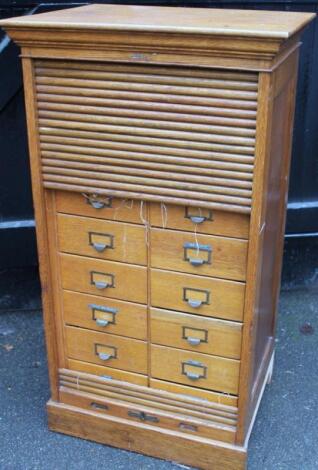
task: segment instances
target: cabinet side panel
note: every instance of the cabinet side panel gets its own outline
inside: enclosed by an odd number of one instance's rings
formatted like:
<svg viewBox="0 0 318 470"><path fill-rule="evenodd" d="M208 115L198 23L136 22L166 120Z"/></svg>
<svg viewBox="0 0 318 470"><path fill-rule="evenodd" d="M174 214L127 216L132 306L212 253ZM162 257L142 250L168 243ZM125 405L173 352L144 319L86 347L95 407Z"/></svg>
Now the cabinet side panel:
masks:
<svg viewBox="0 0 318 470"><path fill-rule="evenodd" d="M291 148L291 138L293 123L297 64L296 59L289 69L289 79L283 88L275 98L273 109L273 120L271 136L270 164L267 191L267 199L262 256L261 261L260 294L257 312L257 326L255 348L254 366L253 389L252 396L257 393L263 370L261 366L266 354L269 361L275 330L276 314L280 284L285 223L289 171Z"/></svg>
<svg viewBox="0 0 318 470"><path fill-rule="evenodd" d="M275 324L277 300L279 291L287 194L295 95L295 91L298 51L295 51L274 73L260 73L257 125L255 173L254 172L250 237L248 259L246 300L244 310L244 322L239 397L239 421L237 437L237 443L243 444L251 429L271 357Z"/></svg>
<svg viewBox="0 0 318 470"><path fill-rule="evenodd" d="M58 400L58 382L56 332L54 313L52 290L52 283L50 265L47 254L48 252L48 234L44 194L40 164L38 135L37 126L38 122L37 117L36 108L33 59L23 58L23 68L25 103L27 119L28 136L31 170L32 188L35 216L36 224L37 244L42 294L43 311L44 319L50 383L52 399Z"/></svg>

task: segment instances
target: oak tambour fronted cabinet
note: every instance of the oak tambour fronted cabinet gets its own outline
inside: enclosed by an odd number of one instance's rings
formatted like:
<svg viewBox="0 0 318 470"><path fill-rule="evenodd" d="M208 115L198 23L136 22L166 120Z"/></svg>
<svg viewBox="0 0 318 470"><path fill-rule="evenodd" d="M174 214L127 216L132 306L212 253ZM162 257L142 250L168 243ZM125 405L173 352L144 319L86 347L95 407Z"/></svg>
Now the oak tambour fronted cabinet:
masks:
<svg viewBox="0 0 318 470"><path fill-rule="evenodd" d="M53 430L200 468L217 470L245 468L248 441L265 385L270 380L273 364L275 317L279 290L299 42L300 34L313 15L301 13L104 5L92 5L7 20L0 23L21 47L33 189L51 392L48 405L49 427Z"/></svg>

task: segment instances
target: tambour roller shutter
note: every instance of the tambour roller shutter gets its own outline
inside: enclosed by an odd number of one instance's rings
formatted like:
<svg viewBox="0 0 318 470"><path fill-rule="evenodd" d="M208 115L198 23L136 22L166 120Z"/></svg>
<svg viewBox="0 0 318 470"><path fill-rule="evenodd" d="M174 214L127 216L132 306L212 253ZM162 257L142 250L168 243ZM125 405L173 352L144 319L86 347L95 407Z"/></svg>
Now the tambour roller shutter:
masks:
<svg viewBox="0 0 318 470"><path fill-rule="evenodd" d="M63 61L35 60L35 70L43 180L46 188L65 189L123 197L215 208L245 213L250 212L255 142L257 101L257 74L251 73L210 70L204 68L97 63L81 61Z"/></svg>

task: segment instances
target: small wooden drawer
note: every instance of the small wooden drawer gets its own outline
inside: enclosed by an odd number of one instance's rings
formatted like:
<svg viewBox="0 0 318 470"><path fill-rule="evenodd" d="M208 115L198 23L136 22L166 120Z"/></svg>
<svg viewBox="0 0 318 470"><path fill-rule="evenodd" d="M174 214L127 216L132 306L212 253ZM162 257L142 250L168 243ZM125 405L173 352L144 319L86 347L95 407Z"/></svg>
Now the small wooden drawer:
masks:
<svg viewBox="0 0 318 470"><path fill-rule="evenodd" d="M119 380L143 386L147 386L148 381L147 376L142 375L120 370L114 369L112 368L70 359L68 359L68 368L75 371L83 372L105 378L105 380Z"/></svg>
<svg viewBox="0 0 318 470"><path fill-rule="evenodd" d="M238 282L205 277L151 269L151 306L158 307L201 315L215 317L237 321L242 321L243 317L245 291L245 284Z"/></svg>
<svg viewBox="0 0 318 470"><path fill-rule="evenodd" d="M67 353L69 358L92 363L143 374L147 373L147 343L142 341L83 329L75 327L65 326Z"/></svg>
<svg viewBox="0 0 318 470"><path fill-rule="evenodd" d="M213 356L160 346L152 345L151 350L151 373L152 377L211 390L237 395L238 391L239 373L240 362L236 360Z"/></svg>
<svg viewBox="0 0 318 470"><path fill-rule="evenodd" d="M247 252L248 244L246 240L241 240L214 236L196 235L184 232L160 229L151 229L151 266L157 268L166 269L190 273L243 281L246 279Z"/></svg>
<svg viewBox="0 0 318 470"><path fill-rule="evenodd" d="M116 222L62 214L58 214L57 218L58 226L58 242L60 251L103 259L123 262L141 265L147 265L147 250L144 227Z"/></svg>
<svg viewBox="0 0 318 470"><path fill-rule="evenodd" d="M150 219L151 225L155 227L177 229L181 230L207 234L221 235L231 237L246 239L249 237L249 224L250 220L248 215L222 211L191 207L187 207L175 205L168 205L162 206L157 203L151 203L150 210Z"/></svg>
<svg viewBox="0 0 318 470"><path fill-rule="evenodd" d="M61 253L60 257L61 263L62 285L64 289L87 293L118 299L126 300L139 303L147 303L147 272L146 268L138 266L99 260Z"/></svg>
<svg viewBox="0 0 318 470"><path fill-rule="evenodd" d="M100 331L143 340L147 340L147 310L146 306L109 299L104 299L100 297L73 292L63 291L63 303L64 319L67 324Z"/></svg>
<svg viewBox="0 0 318 470"><path fill-rule="evenodd" d="M151 342L156 344L169 346L204 353L236 359L240 359L242 325L239 323L221 320L204 318L187 314L151 308Z"/></svg>
<svg viewBox="0 0 318 470"><path fill-rule="evenodd" d="M142 224L143 223L140 217L140 204L136 201L101 196L101 197L90 195L84 195L80 193L64 191L56 191L56 206L57 212L91 217Z"/></svg>

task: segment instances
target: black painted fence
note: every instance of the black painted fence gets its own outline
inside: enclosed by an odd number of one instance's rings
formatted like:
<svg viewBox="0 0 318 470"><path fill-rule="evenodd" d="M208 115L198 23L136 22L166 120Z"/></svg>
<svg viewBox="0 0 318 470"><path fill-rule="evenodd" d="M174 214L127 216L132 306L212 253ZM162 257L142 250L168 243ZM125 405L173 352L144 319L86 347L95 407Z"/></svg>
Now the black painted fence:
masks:
<svg viewBox="0 0 318 470"><path fill-rule="evenodd" d="M2 33L0 47L0 146L1 152L0 177L0 268L34 266L37 262L34 233L34 225L29 170L21 74L18 56L18 49ZM287 238L312 237L312 242L318 235L318 26L317 18L303 34L300 60L291 172L286 233ZM93 2L97 3L111 3L192 7L253 9L318 12L318 2L308 1L299 2L295 1L276 2L272 1L225 1L221 2L205 1L123 1L113 0L109 2ZM53 4L48 2L38 4L27 1L7 2L0 0L0 17L3 18L36 12L41 12L88 3L57 2ZM292 254L292 259L299 261L299 254L294 259Z"/></svg>

